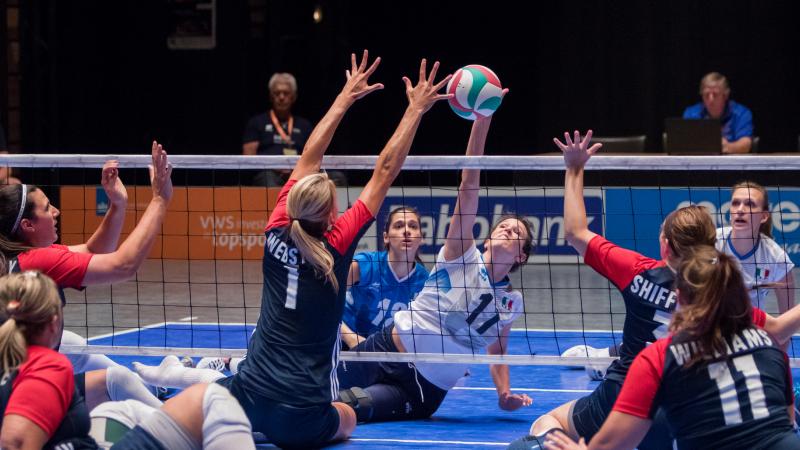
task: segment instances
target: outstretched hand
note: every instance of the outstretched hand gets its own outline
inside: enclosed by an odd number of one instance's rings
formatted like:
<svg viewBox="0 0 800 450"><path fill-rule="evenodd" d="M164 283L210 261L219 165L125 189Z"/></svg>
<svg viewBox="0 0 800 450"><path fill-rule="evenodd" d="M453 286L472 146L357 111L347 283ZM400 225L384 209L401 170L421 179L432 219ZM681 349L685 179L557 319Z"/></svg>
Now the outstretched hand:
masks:
<svg viewBox="0 0 800 450"><path fill-rule="evenodd" d="M447 75L444 79L435 84L435 79L439 66L439 61L435 62L429 75L427 74L426 59L422 59L419 71L419 79L416 86L412 86L411 80L407 77L402 77L406 87L406 93L411 107L418 109L423 113L427 112L436 101L451 98L453 94L437 94L441 89L451 78L452 74Z"/></svg>
<svg viewBox="0 0 800 450"><path fill-rule="evenodd" d="M152 159L152 163L149 167L152 188L154 197L160 197L169 202L173 192L173 188L171 180L172 166L168 161L167 154L160 144L153 140L151 149Z"/></svg>
<svg viewBox="0 0 800 450"><path fill-rule="evenodd" d="M589 129L583 139L581 139L579 131L576 130L572 139L567 131L565 134L565 143L563 143L556 138L552 140L562 152L564 156L565 166L569 169L579 169L584 167L586 163L602 146L603 144L597 143L589 147L593 131Z"/></svg>
<svg viewBox="0 0 800 450"><path fill-rule="evenodd" d="M518 409L524 406L530 406L533 400L526 394L513 394L509 392L505 392L499 396L498 403L500 408L506 411L513 411Z"/></svg>
<svg viewBox="0 0 800 450"><path fill-rule="evenodd" d="M374 72L380 63L381 59L379 56L367 69L368 55L368 50L364 50L361 62L357 63L355 52L351 54L351 68L345 72L347 80L342 90L342 95L353 101L362 98L370 93L384 88L384 85L380 83L370 85L367 80Z"/></svg>
<svg viewBox="0 0 800 450"><path fill-rule="evenodd" d="M491 122L493 114L488 116L480 116L473 121L476 126L482 126L487 127ZM503 88L500 96L501 100L508 94L509 90L508 88Z"/></svg>
<svg viewBox="0 0 800 450"><path fill-rule="evenodd" d="M127 204L128 196L125 186L119 177L118 169L120 163L116 160L107 160L102 169L101 180L101 184L108 198L109 204L124 208Z"/></svg>

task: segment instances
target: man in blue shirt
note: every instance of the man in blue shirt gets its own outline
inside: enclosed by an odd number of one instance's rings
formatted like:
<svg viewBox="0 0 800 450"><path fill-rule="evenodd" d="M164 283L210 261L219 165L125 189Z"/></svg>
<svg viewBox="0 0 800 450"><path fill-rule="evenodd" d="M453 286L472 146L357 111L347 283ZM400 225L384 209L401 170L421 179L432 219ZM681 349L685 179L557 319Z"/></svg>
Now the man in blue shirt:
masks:
<svg viewBox="0 0 800 450"><path fill-rule="evenodd" d="M751 149L753 134L752 112L746 107L729 99L730 93L730 88L727 78L718 72L712 72L702 77L700 85L700 93L702 101L685 109L683 119L698 119L709 118L720 119L722 126L722 152L728 154L748 153Z"/></svg>

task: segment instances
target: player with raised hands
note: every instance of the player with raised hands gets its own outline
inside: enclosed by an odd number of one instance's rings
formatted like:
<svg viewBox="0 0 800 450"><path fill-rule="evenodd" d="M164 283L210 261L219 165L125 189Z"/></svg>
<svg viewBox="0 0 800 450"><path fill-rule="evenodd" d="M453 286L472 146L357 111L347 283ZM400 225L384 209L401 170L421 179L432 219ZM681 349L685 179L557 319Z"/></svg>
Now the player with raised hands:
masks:
<svg viewBox="0 0 800 450"><path fill-rule="evenodd" d="M450 97L438 93L450 77L435 81L439 63L435 63L429 74L424 58L420 64L418 81L415 85L404 76L408 106L396 130L380 154L371 178L352 207L339 217L335 184L323 173L319 173L323 156L340 121L355 101L380 88L383 84L369 84L369 78L378 66L380 58L369 64L366 50L359 64L353 54L345 85L331 107L312 133L288 181L279 194L277 203L265 229L267 241L263 264L264 282L261 311L255 332L248 346L248 356L240 365L236 375L218 381L240 401L255 430L262 432L275 444L284 447L309 448L348 438L356 425L356 416L351 406L335 401L338 396L338 384L335 372L340 344L339 329L345 302L346 282L356 244L379 210L390 186L400 171L422 118L435 102ZM204 377L220 378L220 372L182 367L178 364L163 363L158 367L137 366L137 370L148 382L174 387L182 387Z"/></svg>

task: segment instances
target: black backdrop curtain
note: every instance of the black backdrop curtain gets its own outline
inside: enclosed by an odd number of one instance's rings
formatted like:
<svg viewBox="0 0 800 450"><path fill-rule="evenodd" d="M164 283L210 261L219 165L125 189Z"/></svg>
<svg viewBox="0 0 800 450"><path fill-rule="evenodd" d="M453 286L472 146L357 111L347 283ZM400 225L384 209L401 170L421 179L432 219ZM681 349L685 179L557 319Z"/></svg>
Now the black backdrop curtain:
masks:
<svg viewBox="0 0 800 450"><path fill-rule="evenodd" d="M171 2L160 1L42 0L22 3L23 152L146 152L150 139L159 138L173 153L239 154L242 129L248 117L267 108L267 80L274 71L292 71L297 77L300 91L295 113L316 121L322 116L343 82L350 52L366 48L385 59L374 78L387 88L359 102L345 120L334 141L332 154L376 154L390 135L406 105L401 75L416 75L419 57L442 61L442 74L474 62L492 68L511 91L495 118L488 148L488 154L531 154L555 150L550 139L566 130L593 128L598 135L647 134L649 150L659 151L664 117L679 116L684 107L699 100L698 83L704 73L715 70L727 75L732 85L732 98L752 108L763 151L794 151L800 130L799 43L794 1L712 1L388 2L333 0L217 0L216 49L169 51L166 42ZM470 126L441 103L425 116L413 149L416 154L462 154ZM317 5L323 12L323 21L315 25L311 14Z"/></svg>

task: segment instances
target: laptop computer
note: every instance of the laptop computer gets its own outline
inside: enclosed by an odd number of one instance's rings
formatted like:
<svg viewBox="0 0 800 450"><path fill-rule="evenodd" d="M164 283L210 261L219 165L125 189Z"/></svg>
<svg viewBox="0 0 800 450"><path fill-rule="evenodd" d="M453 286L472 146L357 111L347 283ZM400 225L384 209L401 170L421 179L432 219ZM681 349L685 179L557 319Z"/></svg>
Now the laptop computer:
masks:
<svg viewBox="0 0 800 450"><path fill-rule="evenodd" d="M665 151L671 155L716 155L722 153L721 132L721 122L717 119L698 119L666 118L665 123Z"/></svg>

